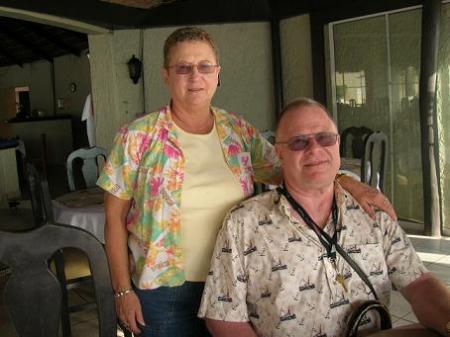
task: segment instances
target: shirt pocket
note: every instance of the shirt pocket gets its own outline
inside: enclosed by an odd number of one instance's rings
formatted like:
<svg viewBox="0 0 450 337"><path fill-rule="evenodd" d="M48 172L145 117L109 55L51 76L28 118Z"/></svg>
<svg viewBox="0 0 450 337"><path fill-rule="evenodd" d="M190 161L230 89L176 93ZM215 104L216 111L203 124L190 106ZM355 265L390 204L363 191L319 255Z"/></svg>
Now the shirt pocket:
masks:
<svg viewBox="0 0 450 337"><path fill-rule="evenodd" d="M382 244L378 242L363 243L365 244L357 243L346 243L343 247L349 256L361 269L368 278L378 293L388 285L388 270L384 255L384 252ZM363 292L370 293L369 289L362 280L356 271L346 262L344 262L344 275L351 275L351 283L349 288L356 292Z"/></svg>

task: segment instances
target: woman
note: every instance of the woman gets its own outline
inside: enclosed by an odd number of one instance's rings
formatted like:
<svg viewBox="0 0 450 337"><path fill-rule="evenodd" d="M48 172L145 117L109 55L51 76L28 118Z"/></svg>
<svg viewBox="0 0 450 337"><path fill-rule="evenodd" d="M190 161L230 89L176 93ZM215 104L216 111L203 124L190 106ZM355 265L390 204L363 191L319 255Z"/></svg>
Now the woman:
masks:
<svg viewBox="0 0 450 337"><path fill-rule="evenodd" d="M279 183L279 163L272 146L264 140L256 129L241 118L211 106L211 100L218 85L220 68L217 48L208 33L198 28L181 28L172 33L165 42L162 75L171 94L171 103L159 111L142 117L119 131L113 148L98 183L105 191L106 223L105 238L119 318L128 330L146 336L208 336L203 321L196 317L217 233L225 213L232 205L253 194L253 181L275 184ZM383 196L350 180L348 184L343 181L344 186L355 184L357 194L375 194L374 203L383 203Z"/></svg>

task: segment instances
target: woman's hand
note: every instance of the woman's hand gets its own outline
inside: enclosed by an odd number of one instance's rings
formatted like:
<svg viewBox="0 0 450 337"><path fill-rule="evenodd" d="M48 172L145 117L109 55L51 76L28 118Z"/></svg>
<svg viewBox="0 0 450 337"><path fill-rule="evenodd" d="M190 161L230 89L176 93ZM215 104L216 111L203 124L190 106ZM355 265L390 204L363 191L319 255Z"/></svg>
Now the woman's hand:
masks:
<svg viewBox="0 0 450 337"><path fill-rule="evenodd" d="M128 238L128 232L126 228L126 220L131 204L131 200L123 200L107 192L105 195L105 211L106 215L105 232L105 246L112 278L113 288L117 291L115 298L116 311L119 319L123 326L132 333L138 334L140 331L138 324L145 325L139 300L132 288L129 274L128 255L128 248L127 244Z"/></svg>
<svg viewBox="0 0 450 337"><path fill-rule="evenodd" d="M117 315L120 321L125 328L134 334L138 334L141 332L138 325L145 326L140 303L138 297L133 291L122 296L115 298L115 303L116 307Z"/></svg>
<svg viewBox="0 0 450 337"><path fill-rule="evenodd" d="M342 187L350 193L367 213L368 213L371 218L375 219L375 213L376 209L380 209L388 214L393 220L397 220L397 216L393 207L390 202L381 192L374 188L370 186L363 183L359 182L349 176L341 175L338 180Z"/></svg>

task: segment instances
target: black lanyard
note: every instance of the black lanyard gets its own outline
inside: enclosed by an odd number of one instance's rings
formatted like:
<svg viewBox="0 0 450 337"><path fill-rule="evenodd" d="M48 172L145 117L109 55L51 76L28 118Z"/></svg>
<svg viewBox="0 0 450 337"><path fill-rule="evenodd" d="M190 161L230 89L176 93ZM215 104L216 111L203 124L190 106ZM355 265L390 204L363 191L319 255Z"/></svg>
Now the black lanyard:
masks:
<svg viewBox="0 0 450 337"><path fill-rule="evenodd" d="M295 210L301 217L310 229L311 229L315 232L322 245L323 245L327 252L326 257L335 262L336 256L337 235L337 231L338 211L336 201L333 195L332 214L332 219L334 228L334 232L331 238L323 229L319 227L309 215L305 209L298 203L285 188L278 187L277 190L279 193L284 195Z"/></svg>
<svg viewBox="0 0 450 337"><path fill-rule="evenodd" d="M291 205L299 214L307 225L315 232L323 246L324 246L327 252L326 257L328 257L336 271L336 281L342 285L345 291L347 291L345 284L345 280L342 274L341 275L337 269L336 262L336 250L355 271L370 289L376 300L378 300L378 296L374 288L369 279L362 269L359 266L337 242L337 229L338 211L335 196L333 197L332 214L332 219L334 227L334 235L331 237L318 226L314 222L304 208L299 204L295 200L285 188L278 187L277 191L285 196Z"/></svg>

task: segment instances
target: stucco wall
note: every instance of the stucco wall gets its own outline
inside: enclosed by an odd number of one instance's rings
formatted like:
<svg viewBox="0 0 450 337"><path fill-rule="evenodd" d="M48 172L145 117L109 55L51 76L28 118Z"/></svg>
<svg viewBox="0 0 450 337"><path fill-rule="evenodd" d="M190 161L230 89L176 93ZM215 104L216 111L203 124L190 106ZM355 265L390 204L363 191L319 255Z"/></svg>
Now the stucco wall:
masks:
<svg viewBox="0 0 450 337"><path fill-rule="evenodd" d="M169 102L169 94L161 78L162 54L164 40L176 27L143 30L143 47L144 79L134 86L128 76L127 63L133 53L140 57L140 30L117 31L103 35L93 35L89 37L90 51L92 55L92 81L96 114L97 136L98 145L110 148L115 133L122 124L133 119L139 114L152 111ZM270 32L269 23L247 23L245 24L209 25L202 26L211 33L219 46L222 70L221 75L221 85L213 100L213 104L243 116L262 130L273 128L275 122L274 113L273 84ZM145 110L143 99L143 91L145 91Z"/></svg>
<svg viewBox="0 0 450 337"><path fill-rule="evenodd" d="M55 80L56 98L64 98L67 104L64 109L57 110L58 113L67 113L76 116L81 116L81 112L86 96L90 91L90 77L89 62L84 51L81 57L77 57L73 55L67 55L55 58L54 62ZM28 86L31 90L30 95L31 110L35 109L42 110L45 116L54 114L52 79L52 71L50 63L46 61L36 61L36 62L24 64L22 68L18 66L0 67L0 88ZM77 84L77 90L74 94L69 91L69 83L74 82Z"/></svg>
<svg viewBox="0 0 450 337"><path fill-rule="evenodd" d="M55 73L55 84L56 98L63 98L65 101L64 113L67 113L77 117L81 115L85 100L91 89L89 59L83 51L80 58L74 55L68 55L56 58L54 59ZM76 92L71 92L69 86L72 82L76 84Z"/></svg>
<svg viewBox="0 0 450 337"><path fill-rule="evenodd" d="M138 113L143 112L143 99L139 96L142 91L142 78L138 85L133 84L128 75L127 62L133 53L139 55L138 39L139 35L139 30L125 30L97 35L90 35L89 40L91 59L91 73L94 115L96 127L96 145L109 149L115 134L120 126L134 119ZM131 47L127 45L129 41L134 41Z"/></svg>
<svg viewBox="0 0 450 337"><path fill-rule="evenodd" d="M302 15L280 21L280 35L282 58L282 73L283 79L284 103L287 103L295 98L300 96L313 97L312 59L311 52L310 22L309 15Z"/></svg>
<svg viewBox="0 0 450 337"><path fill-rule="evenodd" d="M36 62L24 64L23 67L16 66L0 67L0 87L3 88L29 86L31 91L30 98L31 110L36 109L42 110L46 114L53 114L53 97L51 81L51 67L48 61L38 61Z"/></svg>
<svg viewBox="0 0 450 337"><path fill-rule="evenodd" d="M89 35L89 41L91 57L91 70L97 134L97 144L109 149L119 127L145 112L150 112L168 103L170 97L161 77L161 69L163 61L163 42L176 27L167 27L141 30L122 30L104 34ZM270 23L242 23L238 24L203 25L202 27L209 31L216 41L220 50L221 76L221 84L213 100L213 104L243 116L261 130L273 129L275 125L273 86L273 73L270 28ZM312 76L309 16L305 15L284 20L280 23L283 71L283 86L286 102L298 96L312 96ZM143 60L143 77L136 86L128 77L127 63L133 54Z"/></svg>

